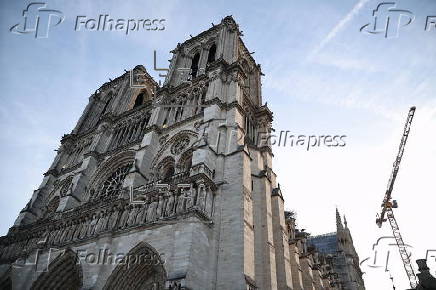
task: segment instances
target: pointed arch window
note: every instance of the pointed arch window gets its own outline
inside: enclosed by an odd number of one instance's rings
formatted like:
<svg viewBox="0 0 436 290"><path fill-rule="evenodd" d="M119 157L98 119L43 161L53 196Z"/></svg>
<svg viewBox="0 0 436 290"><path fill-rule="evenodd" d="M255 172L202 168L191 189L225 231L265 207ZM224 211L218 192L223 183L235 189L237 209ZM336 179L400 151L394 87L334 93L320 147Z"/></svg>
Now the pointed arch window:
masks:
<svg viewBox="0 0 436 290"><path fill-rule="evenodd" d="M174 175L175 171L175 162L173 158L171 157L165 157L158 166L157 172L158 172L159 179L161 179L165 181L169 181L172 176Z"/></svg>
<svg viewBox="0 0 436 290"><path fill-rule="evenodd" d="M191 67L191 74L193 80L196 76L197 76L199 63L200 58L200 54L198 53L196 53L193 58L192 60Z"/></svg>
<svg viewBox="0 0 436 290"><path fill-rule="evenodd" d="M110 176L106 178L106 180L101 183L97 189L97 191L92 192L92 198L95 199L99 198L100 199L111 198L115 197L119 195L123 185L123 183L129 172L131 167L132 167L132 163L129 163L116 169Z"/></svg>
<svg viewBox="0 0 436 290"><path fill-rule="evenodd" d="M214 44L210 47L209 51L207 63L211 63L211 62L215 61L216 53L216 44Z"/></svg>
<svg viewBox="0 0 436 290"><path fill-rule="evenodd" d="M172 176L174 175L175 171L174 167L175 166L171 165L169 166L168 166L164 169L163 178L164 181L169 181Z"/></svg>
<svg viewBox="0 0 436 290"><path fill-rule="evenodd" d="M133 108L135 108L141 106L144 102L145 96L144 98L144 94L143 92L141 93L136 97L135 102Z"/></svg>
<svg viewBox="0 0 436 290"><path fill-rule="evenodd" d="M192 166L192 159L193 153L191 150L187 150L189 151L184 152L181 157L178 163L178 171L181 172L188 172Z"/></svg>

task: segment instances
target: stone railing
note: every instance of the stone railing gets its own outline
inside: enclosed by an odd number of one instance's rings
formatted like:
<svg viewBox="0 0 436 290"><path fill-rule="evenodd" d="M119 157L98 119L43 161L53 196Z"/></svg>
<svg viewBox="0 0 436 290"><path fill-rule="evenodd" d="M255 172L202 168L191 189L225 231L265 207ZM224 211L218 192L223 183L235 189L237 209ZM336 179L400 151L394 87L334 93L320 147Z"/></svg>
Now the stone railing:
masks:
<svg viewBox="0 0 436 290"><path fill-rule="evenodd" d="M210 168L203 163L201 163L192 167L190 171L190 175L192 176L203 175L203 176L211 181L212 181L214 177L214 173L213 171L209 169Z"/></svg>
<svg viewBox="0 0 436 290"><path fill-rule="evenodd" d="M180 182L184 186L177 186L175 182L170 186L161 186L165 184L156 182L127 190L123 189L120 194L130 198L112 199L95 202L89 202L69 211L54 214L46 219L28 225L12 228L7 236L0 237L0 263L12 262L21 257L25 257L36 248L61 247L71 244L95 238L106 233L116 233L143 226L153 226L157 224L174 223L185 216L194 214L207 224L211 223L211 219L213 214L214 190L209 184L202 179L191 181L187 176L187 172L172 176L173 181Z"/></svg>

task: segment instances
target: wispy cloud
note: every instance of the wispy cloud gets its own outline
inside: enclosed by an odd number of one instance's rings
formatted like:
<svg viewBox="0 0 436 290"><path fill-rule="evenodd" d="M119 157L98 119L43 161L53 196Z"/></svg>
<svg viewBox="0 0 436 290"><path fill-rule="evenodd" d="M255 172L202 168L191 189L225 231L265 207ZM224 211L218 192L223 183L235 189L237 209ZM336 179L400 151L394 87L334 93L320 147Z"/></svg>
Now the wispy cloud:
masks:
<svg viewBox="0 0 436 290"><path fill-rule="evenodd" d="M308 57L309 61L311 59L316 55L333 39L341 32L344 28L359 12L366 3L370 1L371 0L359 0L349 13L341 20L338 23L327 35L315 48L309 55Z"/></svg>

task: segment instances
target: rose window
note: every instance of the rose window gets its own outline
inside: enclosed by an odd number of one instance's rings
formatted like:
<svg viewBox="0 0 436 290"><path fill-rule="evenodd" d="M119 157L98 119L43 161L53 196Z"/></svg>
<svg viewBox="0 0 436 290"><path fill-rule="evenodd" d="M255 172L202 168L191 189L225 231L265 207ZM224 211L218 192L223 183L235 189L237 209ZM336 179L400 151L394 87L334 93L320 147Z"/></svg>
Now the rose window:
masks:
<svg viewBox="0 0 436 290"><path fill-rule="evenodd" d="M108 177L101 185L95 197L96 198L102 198L114 196L118 196L122 187L124 181L131 167L131 164L129 164L119 168Z"/></svg>

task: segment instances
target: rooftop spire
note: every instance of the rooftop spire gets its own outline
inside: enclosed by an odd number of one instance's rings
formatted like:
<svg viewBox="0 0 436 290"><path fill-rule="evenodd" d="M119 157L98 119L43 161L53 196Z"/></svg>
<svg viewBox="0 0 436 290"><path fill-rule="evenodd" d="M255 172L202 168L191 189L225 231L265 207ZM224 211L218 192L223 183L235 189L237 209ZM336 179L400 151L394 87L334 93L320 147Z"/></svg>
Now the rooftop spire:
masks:
<svg viewBox="0 0 436 290"><path fill-rule="evenodd" d="M347 227L347 222L345 214L343 218L344 218L344 225L346 229Z"/></svg>
<svg viewBox="0 0 436 290"><path fill-rule="evenodd" d="M343 227L340 214L339 213L338 208L336 208L336 220L337 230L342 229Z"/></svg>

